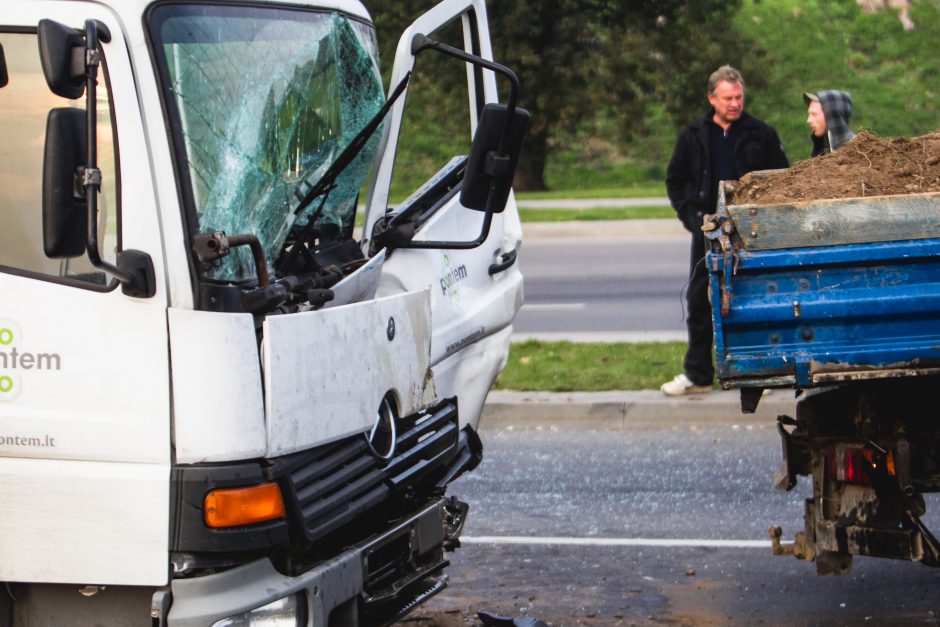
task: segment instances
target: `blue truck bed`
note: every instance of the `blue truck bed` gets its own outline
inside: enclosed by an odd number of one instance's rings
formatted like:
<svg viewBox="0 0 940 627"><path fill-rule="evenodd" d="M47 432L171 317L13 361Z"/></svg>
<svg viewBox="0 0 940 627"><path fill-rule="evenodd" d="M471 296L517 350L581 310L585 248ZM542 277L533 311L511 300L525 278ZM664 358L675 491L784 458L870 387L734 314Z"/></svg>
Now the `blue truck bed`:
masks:
<svg viewBox="0 0 940 627"><path fill-rule="evenodd" d="M940 194L859 198L761 206L729 204L723 182L717 213L708 220L714 230L705 234L712 242L707 258L715 333L716 367L720 382L727 388L812 387L853 380L940 373Z"/></svg>

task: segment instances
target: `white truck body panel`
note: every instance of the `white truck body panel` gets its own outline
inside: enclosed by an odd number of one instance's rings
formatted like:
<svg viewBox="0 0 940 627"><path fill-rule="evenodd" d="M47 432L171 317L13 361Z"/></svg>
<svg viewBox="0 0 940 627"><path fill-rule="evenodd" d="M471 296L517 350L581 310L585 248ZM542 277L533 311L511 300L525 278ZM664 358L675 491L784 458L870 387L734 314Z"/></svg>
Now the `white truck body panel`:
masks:
<svg viewBox="0 0 940 627"><path fill-rule="evenodd" d="M169 465L169 415L166 316L164 308L123 296L119 290L104 294L0 273L0 293L17 295L15 299L4 299L1 327L9 331L1 348L0 369L13 380L13 393L0 402L0 432L5 435L0 450L4 456ZM12 436L35 437L54 442L38 447L18 446L9 442ZM36 302L66 303L70 306L37 308Z"/></svg>
<svg viewBox="0 0 940 627"><path fill-rule="evenodd" d="M506 364L512 331L512 326L507 326L501 330L476 341L434 365L432 369L436 388L439 392L443 390L459 392L461 425L469 424L476 430L481 415L484 403L492 383Z"/></svg>
<svg viewBox="0 0 940 627"><path fill-rule="evenodd" d="M250 459L263 456L266 451L263 389L259 369L260 361L252 315L185 310L170 308L168 315L170 331L176 461L184 464Z"/></svg>
<svg viewBox="0 0 940 627"><path fill-rule="evenodd" d="M315 7L319 9L341 11L363 19L370 19L368 11L359 0L317 0L313 3L309 0L253 0L252 5L293 5L306 8ZM104 0L101 4L110 5L111 9L123 19L125 26L132 21L141 22L141 16L146 14L148 8L156 2L156 0ZM67 3L88 4L88 0L60 0ZM30 4L36 0L20 0Z"/></svg>
<svg viewBox="0 0 940 627"><path fill-rule="evenodd" d="M127 298L118 291L106 295L0 274L0 293L18 295L4 303L4 314L12 317L0 325L13 333L13 342L4 348L8 356L17 348L20 366L25 355L34 355L34 367L13 369L16 395L0 403L0 494L0 580L47 582L162 584L166 582L169 503L169 416L165 314L161 308ZM70 302L69 308L35 308L34 302ZM110 301L107 307L100 307L101 298Z"/></svg>
<svg viewBox="0 0 940 627"><path fill-rule="evenodd" d="M0 273L0 293L17 296L4 299L2 328L10 330L11 343L2 347L10 367L15 348L18 360L11 372L16 394L0 402L0 562L0 580L70 583L160 585L167 581L170 449L166 312L156 299L141 301L124 296L119 289L106 294ZM63 304L55 307L35 307L40 302Z"/></svg>
<svg viewBox="0 0 940 627"><path fill-rule="evenodd" d="M426 407L435 398L428 371L430 346L430 311L428 290L424 290L335 308L267 318L264 324L263 357L269 457L287 454L368 430L375 423L377 411L386 392L394 392L400 415L408 415Z"/></svg>
<svg viewBox="0 0 940 627"><path fill-rule="evenodd" d="M4 458L0 460L0 490L4 496L0 508L0 580L107 585L164 585L168 579L167 555L169 486L167 466L153 464L64 461L46 459Z"/></svg>

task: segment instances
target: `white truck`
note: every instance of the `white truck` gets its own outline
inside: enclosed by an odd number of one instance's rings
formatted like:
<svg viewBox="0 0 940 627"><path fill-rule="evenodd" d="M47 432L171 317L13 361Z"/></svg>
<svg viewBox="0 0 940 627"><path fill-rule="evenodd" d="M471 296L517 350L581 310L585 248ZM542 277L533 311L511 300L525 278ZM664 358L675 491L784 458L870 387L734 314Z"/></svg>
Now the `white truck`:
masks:
<svg viewBox="0 0 940 627"><path fill-rule="evenodd" d="M388 623L444 587L445 549L455 548L468 506L444 493L449 482L478 463L483 449L475 430L486 394L506 359L512 320L522 301L522 279L515 261L522 234L510 186L528 113L516 106L516 77L492 60L484 0L445 0L416 21L402 36L386 97L370 17L358 0L198 1L106 0L4 0L0 17L0 469L0 625L326 626ZM467 83L469 147L403 203L389 208L389 189L408 85L417 56L444 54ZM463 35L453 48L431 39L445 27ZM353 225L366 177L369 181L361 232ZM510 84L506 104L498 104L497 78Z"/></svg>

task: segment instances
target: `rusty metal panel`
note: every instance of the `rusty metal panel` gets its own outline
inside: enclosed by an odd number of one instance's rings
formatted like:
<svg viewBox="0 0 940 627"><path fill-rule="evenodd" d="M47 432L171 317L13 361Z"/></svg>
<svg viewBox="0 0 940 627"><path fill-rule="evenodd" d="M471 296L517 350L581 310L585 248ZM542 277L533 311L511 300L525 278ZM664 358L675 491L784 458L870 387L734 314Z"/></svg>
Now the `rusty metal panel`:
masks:
<svg viewBox="0 0 940 627"><path fill-rule="evenodd" d="M879 196L829 200L820 200L770 205L728 205L727 210L736 228L743 249L750 251L910 240L925 239L940 237L940 193L893 196Z"/></svg>

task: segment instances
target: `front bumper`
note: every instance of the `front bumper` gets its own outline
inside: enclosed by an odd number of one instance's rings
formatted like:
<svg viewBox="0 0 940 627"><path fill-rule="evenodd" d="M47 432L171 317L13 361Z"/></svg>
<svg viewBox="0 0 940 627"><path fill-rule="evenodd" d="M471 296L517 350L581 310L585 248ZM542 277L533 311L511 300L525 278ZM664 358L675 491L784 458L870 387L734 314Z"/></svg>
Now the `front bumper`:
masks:
<svg viewBox="0 0 940 627"><path fill-rule="evenodd" d="M304 592L309 626L328 625L331 613L341 613L341 623L352 626L359 625L359 616L380 602L384 607L399 601L401 609L407 611L416 605L408 595L417 586L448 564L443 555L445 542L453 539L446 523L453 502L442 498L424 507L383 533L357 545L297 576L280 574L268 559L264 558L221 573L196 578L175 580L171 586L172 599L167 614L154 607L155 624L173 627L208 627L217 621L267 604L294 593ZM443 582L424 586L417 595L426 598L444 587Z"/></svg>

